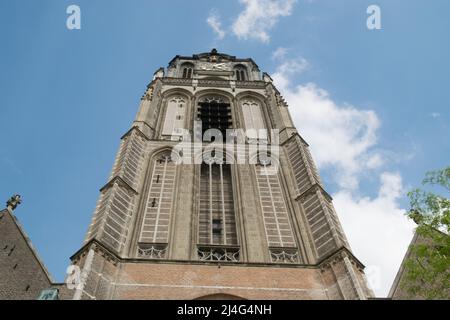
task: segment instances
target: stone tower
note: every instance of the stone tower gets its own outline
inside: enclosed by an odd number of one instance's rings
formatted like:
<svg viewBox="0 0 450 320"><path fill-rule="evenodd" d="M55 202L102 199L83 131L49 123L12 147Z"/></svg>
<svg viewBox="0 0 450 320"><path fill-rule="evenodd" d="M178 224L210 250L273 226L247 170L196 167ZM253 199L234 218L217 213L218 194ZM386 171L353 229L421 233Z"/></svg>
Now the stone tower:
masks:
<svg viewBox="0 0 450 320"><path fill-rule="evenodd" d="M129 131L124 133L109 181L103 186L84 245L70 260L77 270L75 299L205 299L212 298L277 299L365 299L372 294L366 284L362 265L352 254L329 196L323 187L306 142L294 127L286 104L267 73L261 73L255 61L219 53L214 49L207 53L172 58L167 69L158 69L141 100L138 113Z"/></svg>

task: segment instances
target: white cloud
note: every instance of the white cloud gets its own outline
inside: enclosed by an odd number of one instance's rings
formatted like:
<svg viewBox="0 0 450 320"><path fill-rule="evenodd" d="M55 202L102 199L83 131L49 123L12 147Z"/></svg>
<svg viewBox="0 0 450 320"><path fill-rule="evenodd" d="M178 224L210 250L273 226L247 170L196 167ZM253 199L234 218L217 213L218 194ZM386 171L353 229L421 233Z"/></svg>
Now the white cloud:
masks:
<svg viewBox="0 0 450 320"><path fill-rule="evenodd" d="M440 117L441 115L441 114L437 112L434 112L430 113L430 116L435 119Z"/></svg>
<svg viewBox="0 0 450 320"><path fill-rule="evenodd" d="M284 60L279 66L277 70L277 74L273 75L276 76L280 81L280 74L282 74L286 77L291 75L301 73L308 69L310 65L309 66L309 62L303 57L299 57L295 59Z"/></svg>
<svg viewBox="0 0 450 320"><path fill-rule="evenodd" d="M293 119L299 131L309 144L319 167L324 168L333 167L335 172L334 178L341 188L356 189L358 185L358 174L367 169L373 169L382 164L382 157L372 150L377 140L377 131L381 123L373 110L361 110L349 104L338 104L332 100L327 92L313 83L298 86L293 89L286 88L290 81L280 72L289 67L282 65L278 71L272 76L275 82L285 88L282 91L289 105Z"/></svg>
<svg viewBox="0 0 450 320"><path fill-rule="evenodd" d="M301 73L310 68L310 63L303 57L287 59L284 55L272 77L275 84L280 90L288 102L293 120L300 133L310 145L318 166L323 169L333 168L335 180L341 188L355 190L358 186L360 173L368 169L374 169L382 165L384 160L380 152L374 150L377 140L377 131L381 123L373 110L362 110L347 103L337 103L333 101L328 92L313 83L308 83L304 85L292 85L292 76Z"/></svg>
<svg viewBox="0 0 450 320"><path fill-rule="evenodd" d="M412 237L414 224L405 217L405 210L400 207L398 200L404 192L400 174L386 172L381 175L380 181L381 185L377 197L373 198L365 197L356 197L349 191L342 190L333 195L335 206L347 237L354 253L368 268L367 277L376 296L383 297L387 296Z"/></svg>
<svg viewBox="0 0 450 320"><path fill-rule="evenodd" d="M218 12L212 11L211 12L207 19L207 23L213 30L216 34L218 38L218 39L222 39L225 37L226 33L223 29L221 24L220 19L217 13Z"/></svg>
<svg viewBox="0 0 450 320"><path fill-rule="evenodd" d="M272 76L273 79L278 88L284 93L289 91L290 83L290 77L296 74L302 73L307 70L310 66L309 62L303 57L298 57L294 59L285 59L287 48L284 53L279 47L272 55L273 58L281 61L278 67L276 72Z"/></svg>
<svg viewBox="0 0 450 320"><path fill-rule="evenodd" d="M297 0L239 0L246 7L239 15L232 25L232 31L238 38L245 39L253 38L266 43L270 40L269 32L277 22L280 17L291 15L294 4Z"/></svg>
<svg viewBox="0 0 450 320"><path fill-rule="evenodd" d="M369 169L374 169L379 167L384 164L385 160L382 158L381 154L377 153L373 155L368 159L367 158L366 167Z"/></svg>
<svg viewBox="0 0 450 320"><path fill-rule="evenodd" d="M288 59L283 55L279 65L272 77L275 83L288 102L293 120L300 133L310 144L313 156L321 171L331 172L340 189L333 195L336 209L355 255L368 267L366 273L377 296L386 296L400 265L412 236L413 225L406 218L399 202L404 192L400 174L387 172L381 174L378 194L374 197L360 196L361 192L358 186L361 180L371 175L376 177L376 169L389 163L386 151L377 149L377 137L380 121L374 110L364 110L347 103L338 103L332 99L328 92L313 83L293 85L292 76L309 69L310 65L304 58Z"/></svg>
<svg viewBox="0 0 450 320"><path fill-rule="evenodd" d="M284 59L286 56L289 50L288 48L282 47L278 47L272 54L272 59L275 60Z"/></svg>

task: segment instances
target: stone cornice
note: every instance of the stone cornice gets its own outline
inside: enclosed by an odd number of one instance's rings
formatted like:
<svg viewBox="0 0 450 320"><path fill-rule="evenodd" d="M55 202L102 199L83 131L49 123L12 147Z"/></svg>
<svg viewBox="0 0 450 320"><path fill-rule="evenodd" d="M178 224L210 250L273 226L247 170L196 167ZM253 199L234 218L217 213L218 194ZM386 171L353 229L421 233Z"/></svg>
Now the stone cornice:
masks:
<svg viewBox="0 0 450 320"><path fill-rule="evenodd" d="M102 192L107 189L111 187L116 183L119 185L124 187L133 193L137 195L138 193L135 189L128 184L123 178L119 176L115 176L104 185L100 190L100 192Z"/></svg>
<svg viewBox="0 0 450 320"><path fill-rule="evenodd" d="M142 137L146 140L148 141L151 139L140 130L138 126L133 126L120 138L123 139L129 135L134 131L135 131Z"/></svg>
<svg viewBox="0 0 450 320"><path fill-rule="evenodd" d="M160 79L162 78L156 78L150 82L147 86L147 90L153 85L157 82L162 80Z"/></svg>
<svg viewBox="0 0 450 320"><path fill-rule="evenodd" d="M295 132L282 143L280 144L283 146L289 142L295 137L299 137L302 142L308 147L309 147L309 145L303 137L297 132ZM288 128L281 129L279 133L281 134L284 131L288 129L292 128L296 129L293 127L288 127Z"/></svg>
<svg viewBox="0 0 450 320"><path fill-rule="evenodd" d="M295 198L296 201L303 198L308 195L318 190L327 198L327 200L331 201L334 199L329 194L319 183L315 182L316 183L313 183L311 187L306 190Z"/></svg>
<svg viewBox="0 0 450 320"><path fill-rule="evenodd" d="M115 266L122 259L118 255L115 250L104 244L100 241L94 238L86 243L74 254L70 257L71 263L76 263L83 257L84 257L89 250L92 249L96 252L99 252L106 260L111 261Z"/></svg>
<svg viewBox="0 0 450 320"><path fill-rule="evenodd" d="M198 61L196 60L206 59L212 56L213 55L220 58L226 60L224 61L237 62L250 62L253 66L255 68L259 71L259 68L252 58L237 58L236 56L232 56L227 54L221 53L216 50L212 50L214 51L195 54L191 55L193 56L188 56L176 55L169 63L169 67L177 60L191 60Z"/></svg>
<svg viewBox="0 0 450 320"><path fill-rule="evenodd" d="M142 124L152 130L155 130L155 128L153 127L146 121L135 120L134 123L138 124ZM148 137L136 126L133 126L136 127L138 131L139 130L142 135L145 135L143 136L148 141L152 139Z"/></svg>
<svg viewBox="0 0 450 320"><path fill-rule="evenodd" d="M183 264L213 266L219 265L222 267L228 266L241 267L266 267L289 268L298 268L321 269L326 268L329 264L344 258L347 257L358 266L357 267L363 270L365 267L353 254L347 247L341 247L314 264L282 263L245 262L234 262L189 260L157 259L120 257L118 253L100 240L93 238L86 243L74 254L69 258L74 263L84 256L93 244L95 252L101 252L102 256L106 257L108 261L112 261L114 264L121 263L144 263L167 264Z"/></svg>
<svg viewBox="0 0 450 320"><path fill-rule="evenodd" d="M266 87L267 83L263 81L236 81L236 87L239 88L251 88L262 89Z"/></svg>
<svg viewBox="0 0 450 320"><path fill-rule="evenodd" d="M165 77L161 79L164 85L165 84L182 86L192 86L193 79L175 78L169 77Z"/></svg>
<svg viewBox="0 0 450 320"><path fill-rule="evenodd" d="M359 269L364 270L365 267L363 263L355 257L353 253L347 248L347 247L343 246L333 252L329 254L320 260L316 265L323 270L323 269L328 267L329 265L334 263L346 257L356 264Z"/></svg>
<svg viewBox="0 0 450 320"><path fill-rule="evenodd" d="M207 79L197 79L198 87L216 87L231 88L231 84L233 81L236 85L236 88L263 89L266 87L267 83L263 81L241 81L229 80ZM163 83L168 85L187 86L193 86L193 79L174 78L170 77L166 77L161 79Z"/></svg>

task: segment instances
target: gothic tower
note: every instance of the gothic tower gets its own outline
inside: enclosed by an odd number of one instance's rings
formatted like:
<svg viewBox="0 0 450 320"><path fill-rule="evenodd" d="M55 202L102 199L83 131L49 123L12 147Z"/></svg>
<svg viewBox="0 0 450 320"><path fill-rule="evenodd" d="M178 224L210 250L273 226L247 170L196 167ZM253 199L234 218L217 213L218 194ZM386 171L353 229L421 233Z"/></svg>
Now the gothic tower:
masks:
<svg viewBox="0 0 450 320"><path fill-rule="evenodd" d="M262 73L252 59L242 59L213 51L188 57L178 55L170 61L168 68L158 69L141 100L138 113L129 131L123 136L109 181L100 191L100 196L83 246L70 260L81 272L73 299L197 299L220 298L267 299L365 299L372 294L366 284L362 264L352 254L329 196L323 187L306 142L294 127L286 104L267 73Z"/></svg>

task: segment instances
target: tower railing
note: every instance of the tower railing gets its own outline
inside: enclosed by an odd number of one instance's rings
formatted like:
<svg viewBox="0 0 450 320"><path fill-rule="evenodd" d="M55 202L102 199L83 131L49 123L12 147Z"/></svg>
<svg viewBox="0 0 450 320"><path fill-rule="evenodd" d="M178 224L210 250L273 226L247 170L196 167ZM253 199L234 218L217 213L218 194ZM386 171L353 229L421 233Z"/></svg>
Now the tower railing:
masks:
<svg viewBox="0 0 450 320"><path fill-rule="evenodd" d="M239 262L240 258L240 246L209 245L203 245L199 244L197 247L198 259L202 261L235 262Z"/></svg>

